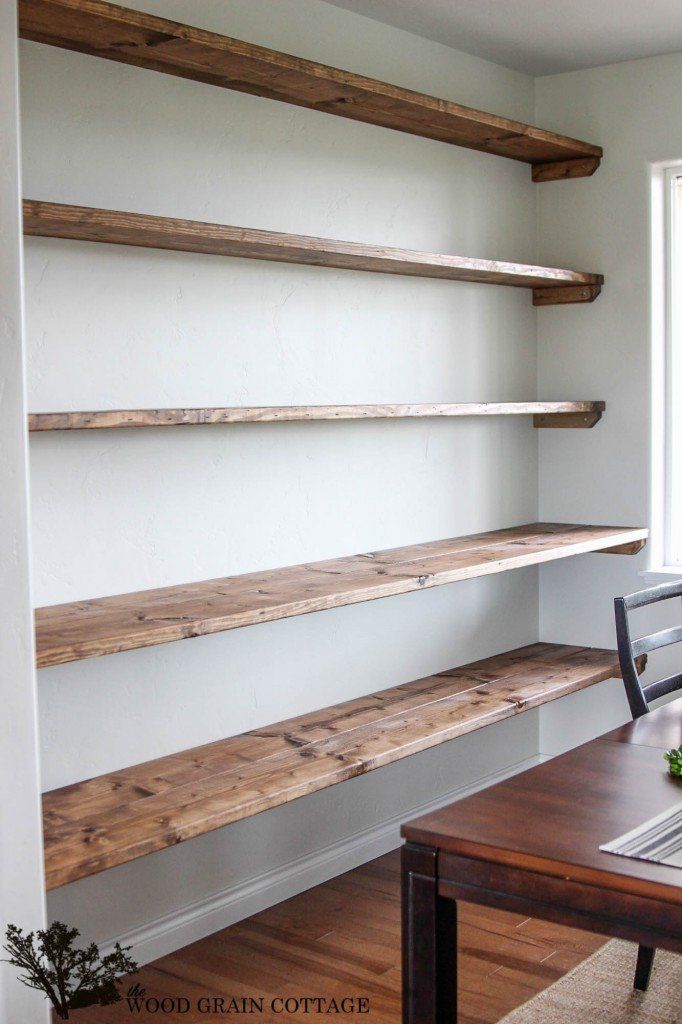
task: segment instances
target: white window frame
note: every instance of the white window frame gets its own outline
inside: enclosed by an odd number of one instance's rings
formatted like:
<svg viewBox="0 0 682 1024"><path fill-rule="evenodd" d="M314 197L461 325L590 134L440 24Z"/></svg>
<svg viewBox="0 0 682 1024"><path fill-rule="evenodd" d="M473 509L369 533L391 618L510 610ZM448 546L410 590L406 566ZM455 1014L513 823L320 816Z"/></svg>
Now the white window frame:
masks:
<svg viewBox="0 0 682 1024"><path fill-rule="evenodd" d="M643 574L651 582L682 577L682 452L678 453L678 479L675 485L679 499L679 522L673 522L673 416L682 416L682 395L678 395L678 409L674 413L673 398L674 376L682 382L682 285L675 285L682 275L682 206L678 211L677 220L681 237L676 238L675 228L677 204L682 203L682 195L677 195L678 179L682 179L682 160L652 166L651 215L651 451L651 490L650 494L651 530L649 565Z"/></svg>
<svg viewBox="0 0 682 1024"><path fill-rule="evenodd" d="M665 367L665 382L664 405L665 409L663 531L663 565L682 570L682 523L680 506L682 495L682 452L676 450L682 431L679 421L681 413L679 392L677 408L675 402L675 391L679 391L682 342L682 236L682 167L668 167L666 172L667 228L666 261L666 333L664 359Z"/></svg>

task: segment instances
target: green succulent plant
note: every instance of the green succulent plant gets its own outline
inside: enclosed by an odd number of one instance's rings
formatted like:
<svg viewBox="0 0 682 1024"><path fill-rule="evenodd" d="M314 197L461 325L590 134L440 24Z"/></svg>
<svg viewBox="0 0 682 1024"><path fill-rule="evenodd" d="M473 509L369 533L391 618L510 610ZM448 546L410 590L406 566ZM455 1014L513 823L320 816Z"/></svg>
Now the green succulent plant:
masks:
<svg viewBox="0 0 682 1024"><path fill-rule="evenodd" d="M677 777L682 777L682 748L673 748L664 753L664 759L668 762L670 775Z"/></svg>

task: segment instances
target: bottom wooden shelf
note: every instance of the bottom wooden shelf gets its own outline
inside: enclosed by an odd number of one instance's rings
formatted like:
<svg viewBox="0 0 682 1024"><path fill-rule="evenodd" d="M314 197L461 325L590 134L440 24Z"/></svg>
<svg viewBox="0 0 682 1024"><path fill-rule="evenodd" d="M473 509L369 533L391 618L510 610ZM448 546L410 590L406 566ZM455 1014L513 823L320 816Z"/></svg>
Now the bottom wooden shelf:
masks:
<svg viewBox="0 0 682 1024"><path fill-rule="evenodd" d="M617 654L611 651L538 643L259 729L46 793L44 797L44 829L47 887L51 889L124 863L357 776L590 685L620 675Z"/></svg>

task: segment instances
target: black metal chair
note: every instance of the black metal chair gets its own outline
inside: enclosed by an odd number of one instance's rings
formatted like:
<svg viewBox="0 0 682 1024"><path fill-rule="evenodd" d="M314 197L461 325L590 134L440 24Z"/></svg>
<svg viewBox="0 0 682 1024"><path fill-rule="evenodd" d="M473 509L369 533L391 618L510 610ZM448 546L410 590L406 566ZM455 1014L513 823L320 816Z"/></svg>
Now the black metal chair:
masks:
<svg viewBox="0 0 682 1024"><path fill-rule="evenodd" d="M634 720L650 712L650 701L682 689L682 672L645 684L641 682L637 661L652 651L682 641L682 626L672 627L632 640L629 626L628 613L632 610L665 600L682 597L682 581L654 587L615 599L615 615L619 661L626 694ZM636 989L646 991L649 985L655 950L649 947L639 946L634 983Z"/></svg>

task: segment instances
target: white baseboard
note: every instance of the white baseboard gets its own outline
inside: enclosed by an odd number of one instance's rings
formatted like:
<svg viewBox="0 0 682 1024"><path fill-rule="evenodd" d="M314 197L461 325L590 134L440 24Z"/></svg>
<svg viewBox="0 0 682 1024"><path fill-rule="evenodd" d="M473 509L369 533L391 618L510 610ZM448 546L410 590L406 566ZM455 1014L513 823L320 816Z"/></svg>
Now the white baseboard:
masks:
<svg viewBox="0 0 682 1024"><path fill-rule="evenodd" d="M482 778L470 785L453 790L435 800L407 809L397 817L389 819L316 852L306 855L241 884L223 890L172 913L158 918L146 925L119 936L104 944L103 952L110 952L115 942L134 947L131 954L142 965L174 951L395 849L401 844L399 830L402 822L431 811L520 772L540 762L540 756L533 756Z"/></svg>

